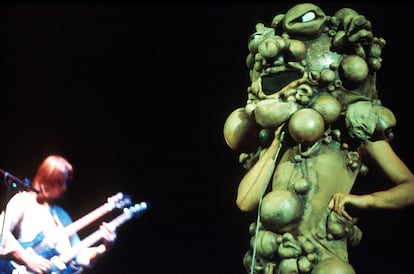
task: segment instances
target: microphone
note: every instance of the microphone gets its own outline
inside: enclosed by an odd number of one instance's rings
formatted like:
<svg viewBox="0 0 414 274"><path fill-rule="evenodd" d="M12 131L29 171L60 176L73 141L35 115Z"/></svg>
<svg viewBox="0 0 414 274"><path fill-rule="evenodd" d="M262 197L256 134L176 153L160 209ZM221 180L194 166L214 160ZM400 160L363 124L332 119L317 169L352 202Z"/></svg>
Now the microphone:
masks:
<svg viewBox="0 0 414 274"><path fill-rule="evenodd" d="M31 184L30 180L26 178L23 180L13 175L8 172L1 169L0 170L0 174L1 172L4 176L4 182L10 189L14 189L20 191L33 191L37 193L39 192L38 190L34 189L31 185Z"/></svg>

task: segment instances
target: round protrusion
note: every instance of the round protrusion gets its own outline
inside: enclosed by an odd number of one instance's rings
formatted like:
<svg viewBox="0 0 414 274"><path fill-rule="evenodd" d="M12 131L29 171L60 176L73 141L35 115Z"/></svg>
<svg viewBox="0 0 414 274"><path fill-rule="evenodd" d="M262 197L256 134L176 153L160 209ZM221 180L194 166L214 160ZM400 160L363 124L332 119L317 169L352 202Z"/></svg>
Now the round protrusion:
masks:
<svg viewBox="0 0 414 274"><path fill-rule="evenodd" d="M297 142L301 144L311 145L320 139L324 132L325 128L324 120L321 114L317 111L313 109L309 108L303 108L294 113L290 118L288 126L289 132L292 138Z"/></svg>

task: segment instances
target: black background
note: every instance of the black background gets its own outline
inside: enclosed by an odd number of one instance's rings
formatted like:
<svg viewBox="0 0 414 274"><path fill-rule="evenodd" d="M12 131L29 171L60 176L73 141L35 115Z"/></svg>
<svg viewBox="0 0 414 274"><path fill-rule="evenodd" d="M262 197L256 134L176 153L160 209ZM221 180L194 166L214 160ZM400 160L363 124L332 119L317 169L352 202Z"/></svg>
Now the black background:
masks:
<svg viewBox="0 0 414 274"><path fill-rule="evenodd" d="M148 201L150 206L144 214L119 227L117 242L106 256L88 273L167 273L172 274L245 273L241 260L249 245L248 224L256 218L254 213L241 213L235 205L236 187L245 172L238 162L238 155L226 145L222 132L225 120L231 111L246 104L246 91L249 81L245 58L247 54L247 40L258 21L269 25L274 15L286 12L294 3L239 3L235 4L203 3L143 3L74 3L0 4L0 118L1 124L0 153L0 168L22 178L32 178L38 164L48 154L62 154L74 164L75 178L62 202L75 220L104 202L106 198L120 191L129 194L135 202ZM383 66L377 74L380 98L395 114L398 120L393 147L411 169L413 162L411 142L412 110L412 4L382 3L363 3L319 4L329 16L342 7L353 7L372 22L375 35L385 38L387 44L383 52ZM366 211L359 214L359 223L364 233L360 246L350 249L350 260L358 273L412 273L413 208L395 211ZM389 186L386 178L375 169L355 185L355 192L373 191ZM0 192L5 198L8 190L4 185Z"/></svg>

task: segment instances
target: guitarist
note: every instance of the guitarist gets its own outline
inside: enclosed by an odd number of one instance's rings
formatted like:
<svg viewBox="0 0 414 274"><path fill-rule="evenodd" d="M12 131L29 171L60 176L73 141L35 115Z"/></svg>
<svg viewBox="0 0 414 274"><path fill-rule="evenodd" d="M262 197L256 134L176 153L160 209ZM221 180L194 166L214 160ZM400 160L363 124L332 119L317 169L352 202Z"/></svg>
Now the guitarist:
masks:
<svg viewBox="0 0 414 274"><path fill-rule="evenodd" d="M61 254L69 250L80 241L79 235L75 233L69 237L63 233L63 228L72 222L70 215L61 207L55 203L67 189L67 185L73 176L73 167L66 159L58 155L50 155L44 159L38 168L31 186L33 191L28 190L17 192L10 200L0 216L0 258L7 259L13 267L26 269L28 273L50 273L51 269L55 269L56 265L50 260L53 256L46 255L45 250L52 253ZM104 239L97 246L86 248L70 262L71 268L81 270L92 267L95 260L99 255L104 253L114 242L116 238L116 230L110 227L108 223L103 222L100 227ZM0 273L6 273L4 267L0 266ZM46 243L48 248L43 247Z"/></svg>

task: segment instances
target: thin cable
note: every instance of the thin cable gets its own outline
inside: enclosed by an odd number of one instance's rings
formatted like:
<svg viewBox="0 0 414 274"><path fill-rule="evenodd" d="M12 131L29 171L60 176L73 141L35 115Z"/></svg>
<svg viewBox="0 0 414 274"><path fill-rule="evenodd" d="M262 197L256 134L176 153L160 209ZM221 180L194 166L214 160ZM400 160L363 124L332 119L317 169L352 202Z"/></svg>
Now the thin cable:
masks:
<svg viewBox="0 0 414 274"><path fill-rule="evenodd" d="M6 210L7 204L6 202L4 208L3 213L3 217L1 229L0 234L0 246L3 246L3 238L5 225L6 215ZM4 180L6 184L7 178L7 176L4 176ZM9 197L9 193L8 191L8 195Z"/></svg>
<svg viewBox="0 0 414 274"><path fill-rule="evenodd" d="M6 209L4 209L3 213L2 228L1 226L0 237L0 246L4 245L3 244L3 237L5 225L6 213Z"/></svg>
<svg viewBox="0 0 414 274"><path fill-rule="evenodd" d="M261 192L259 199L258 206L256 223L254 240L253 245L253 249L251 263L250 274L254 274L254 272L255 262L257 241L259 229L260 215L260 211L263 198L266 187L267 189L268 183L264 183ZM282 142L284 141L285 133L286 132L282 131L279 138L279 142L277 150L275 155L273 158L271 167L268 172L265 181L269 182L270 179L272 175L282 146Z"/></svg>

